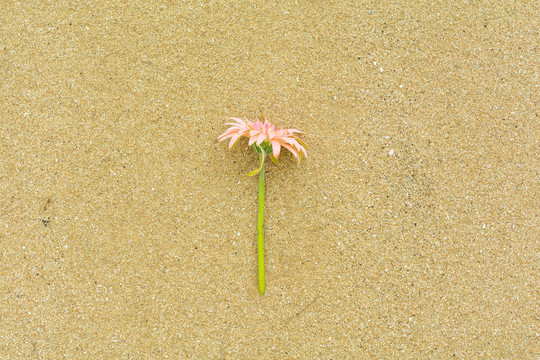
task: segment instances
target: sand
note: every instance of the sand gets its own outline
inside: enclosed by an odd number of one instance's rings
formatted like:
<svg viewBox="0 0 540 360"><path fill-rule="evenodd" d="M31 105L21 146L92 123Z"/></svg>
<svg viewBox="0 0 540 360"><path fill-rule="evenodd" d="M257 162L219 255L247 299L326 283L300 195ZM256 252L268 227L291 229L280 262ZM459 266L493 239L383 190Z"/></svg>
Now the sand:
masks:
<svg viewBox="0 0 540 360"><path fill-rule="evenodd" d="M9 1L0 4L1 68L0 95L0 359L536 359L540 358L539 95L539 6L531 1L448 2L252 1ZM277 165L267 164L265 232L267 293L258 295L256 251L257 178L245 175L259 165L257 155L245 142L231 150L216 140L230 116L253 118L264 116L280 126L303 129L309 157L299 165L285 152Z"/></svg>

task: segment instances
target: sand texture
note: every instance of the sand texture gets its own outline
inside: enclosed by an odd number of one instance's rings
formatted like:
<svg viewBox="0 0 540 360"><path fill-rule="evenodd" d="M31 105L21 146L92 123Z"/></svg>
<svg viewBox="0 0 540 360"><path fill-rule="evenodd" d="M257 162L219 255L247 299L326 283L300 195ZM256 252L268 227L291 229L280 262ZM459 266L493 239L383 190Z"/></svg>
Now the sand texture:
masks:
<svg viewBox="0 0 540 360"><path fill-rule="evenodd" d="M537 1L165 1L27 1L3 0L0 5L0 359L540 359L540 77L540 8ZM277 165L267 162L265 228L267 293L260 297L257 287L257 178L245 175L258 166L258 157L245 141L231 150L217 140L229 116L253 118L265 116L280 126L303 129L309 158L299 165L285 152Z"/></svg>

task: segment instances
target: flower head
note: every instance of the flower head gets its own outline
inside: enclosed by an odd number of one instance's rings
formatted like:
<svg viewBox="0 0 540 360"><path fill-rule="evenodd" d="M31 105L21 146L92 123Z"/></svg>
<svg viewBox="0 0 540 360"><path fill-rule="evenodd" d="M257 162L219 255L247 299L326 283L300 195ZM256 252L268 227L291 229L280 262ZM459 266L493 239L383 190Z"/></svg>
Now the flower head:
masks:
<svg viewBox="0 0 540 360"><path fill-rule="evenodd" d="M303 133L295 129L276 129L276 127L265 119L264 123L259 120L254 122L237 118L229 118L235 123L225 123L232 126L217 138L220 141L230 138L229 148L232 148L241 137L246 137L249 139L248 144L250 145L254 144L268 154L275 163L277 163L282 147L290 151L300 162L305 155L307 158L306 145L296 134Z"/></svg>

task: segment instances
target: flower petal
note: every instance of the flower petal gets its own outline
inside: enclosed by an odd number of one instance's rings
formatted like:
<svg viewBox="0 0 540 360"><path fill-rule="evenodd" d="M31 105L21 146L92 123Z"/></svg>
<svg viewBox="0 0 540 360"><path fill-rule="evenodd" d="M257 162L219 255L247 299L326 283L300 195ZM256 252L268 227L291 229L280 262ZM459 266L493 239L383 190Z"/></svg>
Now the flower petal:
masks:
<svg viewBox="0 0 540 360"><path fill-rule="evenodd" d="M245 124L247 123L243 120L238 118L232 117L227 119L233 120L240 124Z"/></svg>
<svg viewBox="0 0 540 360"><path fill-rule="evenodd" d="M304 153L306 152L305 148L301 145L299 143L296 139L294 139L291 141L290 142L294 147L300 151L304 152Z"/></svg>
<svg viewBox="0 0 540 360"><path fill-rule="evenodd" d="M240 137L241 137L242 134L234 134L231 138L229 145L229 148L232 148Z"/></svg>
<svg viewBox="0 0 540 360"><path fill-rule="evenodd" d="M257 144L258 147L264 140L265 140L267 136L262 131L258 136L256 144Z"/></svg>
<svg viewBox="0 0 540 360"><path fill-rule="evenodd" d="M277 160L279 156L280 152L280 150L281 146L279 142L274 140L271 140L272 149L273 151L273 155L276 159Z"/></svg>
<svg viewBox="0 0 540 360"><path fill-rule="evenodd" d="M282 146L290 151L295 157L299 157L299 154L297 149L292 146L291 146L287 144L282 144Z"/></svg>
<svg viewBox="0 0 540 360"><path fill-rule="evenodd" d="M287 129L287 131L289 134L298 133L303 133L302 131L295 129Z"/></svg>
<svg viewBox="0 0 540 360"><path fill-rule="evenodd" d="M228 130L229 131L227 131L219 136L218 139L220 141L221 141L227 138L232 136L234 132L232 132Z"/></svg>
<svg viewBox="0 0 540 360"><path fill-rule="evenodd" d="M250 146L257 141L257 137L259 136L250 136L249 139L248 145Z"/></svg>

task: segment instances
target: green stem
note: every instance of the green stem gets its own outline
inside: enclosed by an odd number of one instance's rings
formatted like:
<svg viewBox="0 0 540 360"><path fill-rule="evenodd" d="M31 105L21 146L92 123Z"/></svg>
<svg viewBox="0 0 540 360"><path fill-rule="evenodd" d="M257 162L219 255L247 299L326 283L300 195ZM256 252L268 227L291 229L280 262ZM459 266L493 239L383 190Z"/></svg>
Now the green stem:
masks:
<svg viewBox="0 0 540 360"><path fill-rule="evenodd" d="M259 173L259 195L258 199L259 203L258 218L258 271L259 291L262 296L265 291L264 259L264 234L263 230L264 212L264 162L261 166L261 169Z"/></svg>

